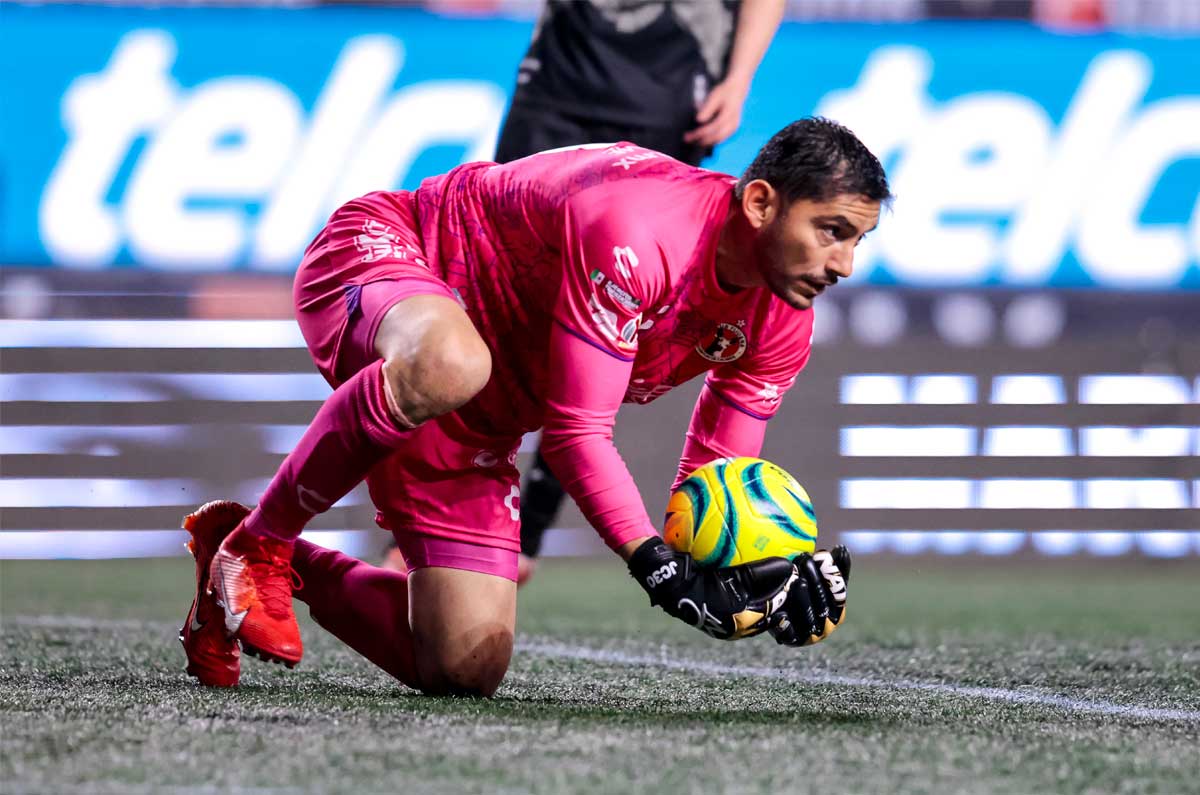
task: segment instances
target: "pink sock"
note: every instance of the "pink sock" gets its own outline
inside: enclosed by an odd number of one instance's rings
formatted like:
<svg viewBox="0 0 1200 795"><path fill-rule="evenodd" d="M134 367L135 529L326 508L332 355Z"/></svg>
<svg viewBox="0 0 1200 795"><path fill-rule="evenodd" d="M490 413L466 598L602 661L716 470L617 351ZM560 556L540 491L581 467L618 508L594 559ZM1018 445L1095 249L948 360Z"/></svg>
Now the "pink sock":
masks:
<svg viewBox="0 0 1200 795"><path fill-rule="evenodd" d="M417 688L413 642L408 613L407 575L370 565L334 550L321 547L304 540L297 540L292 563L304 586L293 595L309 605L311 615L318 624L372 662L406 685Z"/></svg>
<svg viewBox="0 0 1200 795"><path fill-rule="evenodd" d="M322 406L293 451L288 455L244 525L249 532L289 540L295 539L315 514L324 512L362 481L373 466L388 455L406 439L406 431L397 424L387 408L381 360L364 368L336 389Z"/></svg>

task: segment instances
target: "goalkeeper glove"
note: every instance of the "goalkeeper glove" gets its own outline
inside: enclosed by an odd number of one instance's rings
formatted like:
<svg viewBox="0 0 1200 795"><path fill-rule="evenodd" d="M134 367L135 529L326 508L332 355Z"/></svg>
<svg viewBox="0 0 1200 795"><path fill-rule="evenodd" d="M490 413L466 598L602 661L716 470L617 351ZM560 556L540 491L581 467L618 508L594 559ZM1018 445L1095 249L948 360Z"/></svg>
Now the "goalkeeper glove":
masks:
<svg viewBox="0 0 1200 795"><path fill-rule="evenodd" d="M844 546L838 545L831 551L821 550L812 555L805 553L794 558L795 576L788 585L786 598L781 609L774 612L769 620L769 630L779 644L794 646L812 645L826 638L836 630L845 617L847 588L851 564L849 552Z"/></svg>
<svg viewBox="0 0 1200 795"><path fill-rule="evenodd" d="M638 547L628 561L629 572L648 593L652 604L660 607L669 614L715 638L732 640L758 634L768 628L768 620L783 604L788 594L785 587L794 579L795 567L786 559L778 557L717 569L701 569L689 555L675 551L658 538L651 538Z"/></svg>

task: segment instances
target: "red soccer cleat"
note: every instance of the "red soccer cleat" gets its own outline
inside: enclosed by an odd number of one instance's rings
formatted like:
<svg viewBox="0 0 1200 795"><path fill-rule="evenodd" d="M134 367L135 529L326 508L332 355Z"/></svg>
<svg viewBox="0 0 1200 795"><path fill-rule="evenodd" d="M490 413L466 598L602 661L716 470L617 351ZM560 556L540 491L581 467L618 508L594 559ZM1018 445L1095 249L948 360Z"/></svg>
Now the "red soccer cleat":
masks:
<svg viewBox="0 0 1200 795"><path fill-rule="evenodd" d="M182 527L192 536L186 545L196 561L196 595L179 634L187 659L186 673L194 677L203 685L214 687L232 687L238 684L240 673L240 653L237 643L225 633L223 610L209 593L209 567L219 545L250 511L244 506L230 501L213 501L202 506L184 519Z"/></svg>
<svg viewBox="0 0 1200 795"><path fill-rule="evenodd" d="M266 661L281 662L290 668L299 663L303 651L298 624L292 608L293 573L290 564L294 547L291 542L251 534L240 525L221 544L213 558L210 569L210 591L223 611L225 632L240 641L243 651Z"/></svg>

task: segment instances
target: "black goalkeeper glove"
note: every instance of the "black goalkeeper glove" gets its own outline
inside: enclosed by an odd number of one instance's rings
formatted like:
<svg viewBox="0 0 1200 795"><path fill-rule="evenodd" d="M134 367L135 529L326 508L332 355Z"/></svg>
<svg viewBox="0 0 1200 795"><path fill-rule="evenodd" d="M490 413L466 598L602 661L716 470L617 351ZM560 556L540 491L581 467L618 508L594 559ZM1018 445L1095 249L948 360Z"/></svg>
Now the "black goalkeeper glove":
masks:
<svg viewBox="0 0 1200 795"><path fill-rule="evenodd" d="M845 617L847 589L851 563L849 551L839 544L830 551L822 550L812 555L805 553L793 559L797 576L788 585L786 598L781 608L773 613L769 621L770 632L779 644L794 646L812 645L825 639L836 630Z"/></svg>
<svg viewBox="0 0 1200 795"><path fill-rule="evenodd" d="M769 619L783 604L788 594L786 587L794 579L795 569L787 559L778 557L717 569L703 569L688 555L674 550L658 538L652 538L640 545L627 562L631 574L650 596L651 604L660 607L669 614L715 638L733 640L758 634L767 629Z"/></svg>

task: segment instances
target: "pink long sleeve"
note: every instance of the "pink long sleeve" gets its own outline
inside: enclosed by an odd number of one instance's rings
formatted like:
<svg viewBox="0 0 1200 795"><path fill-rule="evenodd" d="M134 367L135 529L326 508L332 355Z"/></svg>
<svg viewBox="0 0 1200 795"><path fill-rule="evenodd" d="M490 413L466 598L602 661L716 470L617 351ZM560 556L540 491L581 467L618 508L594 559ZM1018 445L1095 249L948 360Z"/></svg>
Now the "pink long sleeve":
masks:
<svg viewBox="0 0 1200 795"><path fill-rule="evenodd" d="M605 186L595 187L581 193L567 206L562 245L564 273L550 335L541 453L556 476L609 547L615 549L634 539L658 534L633 480L612 441L612 430L619 407L628 388L637 352L643 308L652 306L667 284L667 273L658 241L647 233L637 216L642 210Z"/></svg>
<svg viewBox="0 0 1200 795"><path fill-rule="evenodd" d="M672 487L672 491L696 469L717 458L760 455L768 420L764 417L752 416L706 383L697 400L686 436L677 474Z"/></svg>
<svg viewBox="0 0 1200 795"><path fill-rule="evenodd" d="M552 328L550 346L551 371L558 375L549 388L540 450L553 472L609 547L615 549L634 539L659 534L648 515L639 491L612 441L612 427L629 380L632 362L620 358L556 322Z"/></svg>

